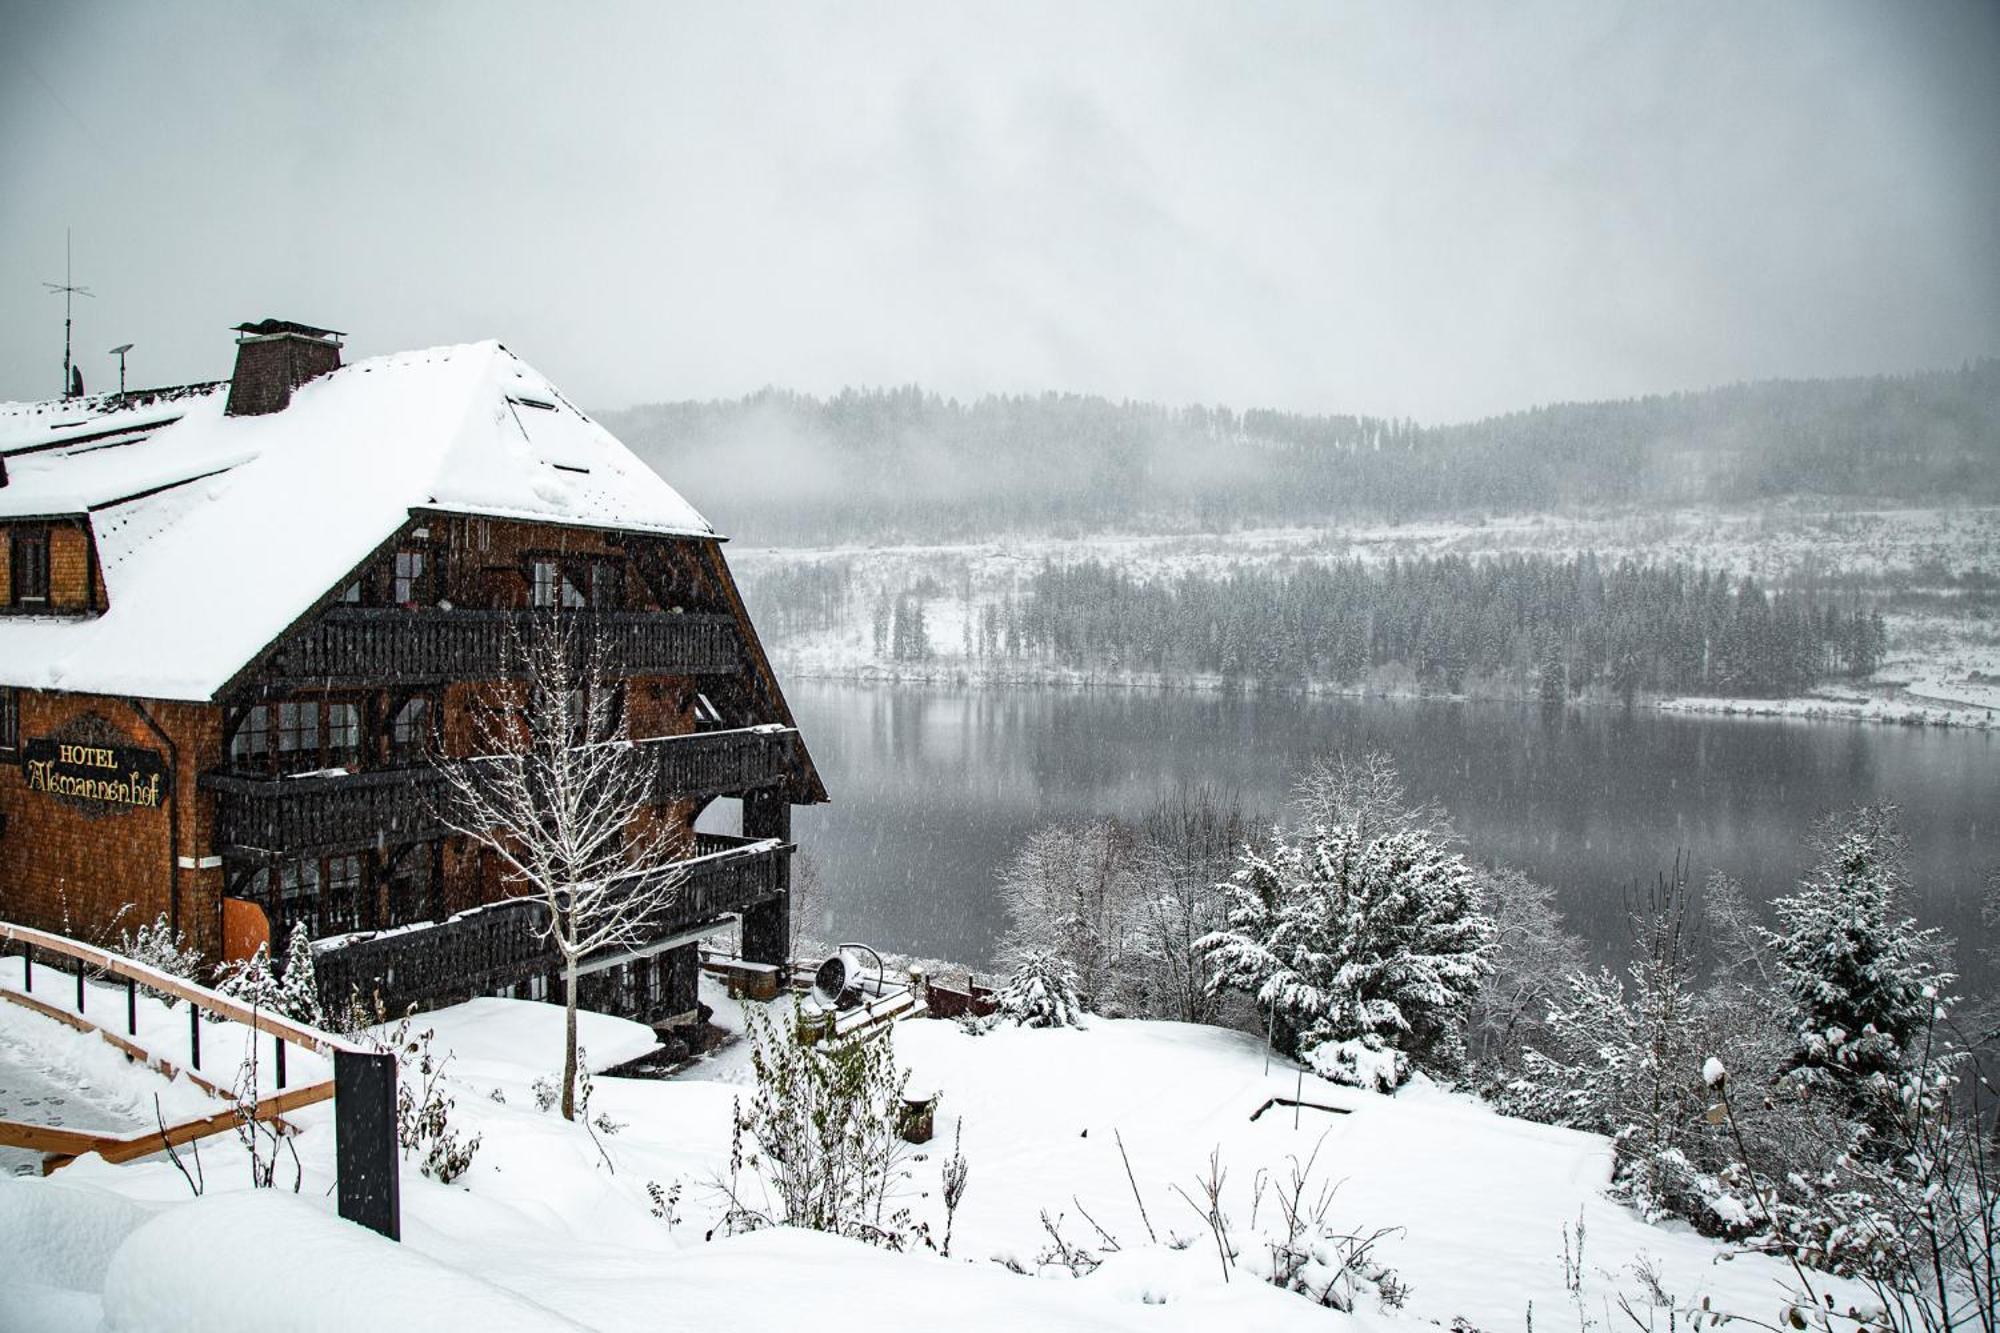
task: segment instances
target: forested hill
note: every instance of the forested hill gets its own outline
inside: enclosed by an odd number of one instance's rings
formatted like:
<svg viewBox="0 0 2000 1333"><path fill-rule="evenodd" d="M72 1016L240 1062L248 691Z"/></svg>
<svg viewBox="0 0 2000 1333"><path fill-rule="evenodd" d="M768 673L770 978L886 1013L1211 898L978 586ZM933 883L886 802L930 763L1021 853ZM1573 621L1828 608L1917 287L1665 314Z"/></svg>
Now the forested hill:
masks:
<svg viewBox="0 0 2000 1333"><path fill-rule="evenodd" d="M1091 396L989 397L965 404L913 388L844 392L827 400L770 389L740 400L657 404L603 414L603 420L726 531L750 542L917 541L1014 531L1061 533L1135 528L1209 530L1274 523L1740 501L1801 496L1902 502L2000 502L2000 359L1989 358L1957 370L1893 377L1765 382L1627 401L1560 405L1440 428L1380 419L1112 402Z"/></svg>

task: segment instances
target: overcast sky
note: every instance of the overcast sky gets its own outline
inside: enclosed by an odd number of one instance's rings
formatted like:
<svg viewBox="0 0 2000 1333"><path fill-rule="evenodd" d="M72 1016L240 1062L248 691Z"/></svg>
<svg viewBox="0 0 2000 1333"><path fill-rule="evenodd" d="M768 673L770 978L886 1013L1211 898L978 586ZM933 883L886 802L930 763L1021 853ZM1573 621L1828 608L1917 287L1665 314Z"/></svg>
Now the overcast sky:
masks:
<svg viewBox="0 0 2000 1333"><path fill-rule="evenodd" d="M1551 5L607 5L49 4L0 0L0 398L46 397L60 389L61 301L38 284L62 276L65 225L74 229L79 361L92 389L116 383L110 345L131 340L135 385L226 375L230 323L271 315L350 330L349 356L497 336L587 405L914 382L957 395L1059 388L1145 398L1456 419L1561 399L1612 397L1744 379L1943 367L2000 349L2000 3Z"/></svg>

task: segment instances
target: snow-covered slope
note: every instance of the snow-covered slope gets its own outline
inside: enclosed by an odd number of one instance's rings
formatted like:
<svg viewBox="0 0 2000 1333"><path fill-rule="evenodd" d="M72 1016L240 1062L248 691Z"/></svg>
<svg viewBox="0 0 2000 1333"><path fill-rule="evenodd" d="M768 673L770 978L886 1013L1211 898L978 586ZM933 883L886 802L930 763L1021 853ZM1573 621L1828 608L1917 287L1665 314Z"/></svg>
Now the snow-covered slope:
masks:
<svg viewBox="0 0 2000 1333"><path fill-rule="evenodd" d="M209 1195L196 1202L169 1165L78 1162L52 1181L0 1180L0 1253L22 1256L0 1276L0 1328L318 1328L374 1324L460 1326L459 1312L487 1312L496 1327L656 1328L666 1311L689 1327L785 1327L824 1322L982 1330L1427 1329L1461 1318L1487 1330L1520 1329L1532 1302L1536 1321L1604 1323L1622 1295L1667 1327L1667 1311L1649 1306L1646 1273L1685 1308L1707 1296L1716 1308L1772 1318L1789 1274L1679 1229L1652 1227L1604 1195L1610 1148L1601 1138L1501 1118L1466 1098L1418 1087L1392 1099L1333 1087L1266 1057L1252 1037L1177 1024L1098 1020L1086 1031L1003 1030L976 1037L944 1021L900 1024L893 1038L915 1081L941 1091L937 1138L911 1162L904 1203L940 1237L939 1170L957 1138L972 1169L949 1260L790 1231L707 1239L723 1210L732 1105L748 1076L739 1048L672 1082L598 1078L591 1109L623 1127L596 1135L535 1108L529 1086L560 1061L547 1006L493 1000L425 1018L458 1054L447 1071L455 1123L484 1136L473 1170L456 1186L437 1185L404 1166L402 1250L333 1218L331 1122L326 1106L299 1113L302 1191L251 1200L228 1138L204 1146ZM1256 1279L1277 1215L1273 1184L1316 1153L1315 1182L1338 1186L1328 1217L1338 1229L1386 1230L1377 1251L1408 1286L1406 1305L1386 1311L1371 1297L1346 1317ZM1239 1257L1226 1281L1207 1225L1188 1202L1213 1150L1227 1175L1222 1204ZM1082 1279L1036 1261L1049 1244L1044 1210L1070 1242L1098 1252L1103 1265ZM285 1264L254 1263L215 1237L282 1238ZM615 1021L586 1031L587 1043L609 1050L625 1041ZM1580 1253L1578 1289L1565 1282L1564 1248ZM1258 1108L1298 1092L1318 1109ZM659 1216L648 1184L675 1195L670 1216ZM734 1005L710 990L723 1022L736 1023Z"/></svg>

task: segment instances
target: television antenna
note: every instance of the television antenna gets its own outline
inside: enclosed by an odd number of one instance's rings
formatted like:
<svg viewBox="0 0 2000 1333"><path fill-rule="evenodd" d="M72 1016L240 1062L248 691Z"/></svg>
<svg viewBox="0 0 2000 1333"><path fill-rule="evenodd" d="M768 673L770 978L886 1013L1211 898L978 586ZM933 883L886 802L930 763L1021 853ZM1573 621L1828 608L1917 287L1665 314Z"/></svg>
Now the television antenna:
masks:
<svg viewBox="0 0 2000 1333"><path fill-rule="evenodd" d="M83 287L74 284L71 268L71 253L70 230L65 228L65 278L62 284L47 282L42 284L48 291L65 295L65 342L62 398L67 399L81 395L80 378L73 363L71 352L72 309L74 295L94 297L94 293Z"/></svg>

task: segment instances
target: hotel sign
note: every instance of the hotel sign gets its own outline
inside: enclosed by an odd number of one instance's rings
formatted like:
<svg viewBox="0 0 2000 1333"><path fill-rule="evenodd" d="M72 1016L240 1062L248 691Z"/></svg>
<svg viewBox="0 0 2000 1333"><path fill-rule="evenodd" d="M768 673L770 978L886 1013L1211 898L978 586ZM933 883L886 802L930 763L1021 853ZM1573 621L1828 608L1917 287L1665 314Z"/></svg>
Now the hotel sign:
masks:
<svg viewBox="0 0 2000 1333"><path fill-rule="evenodd" d="M157 752L125 746L44 738L25 741L21 758L28 789L89 806L158 809L166 792L167 764Z"/></svg>

